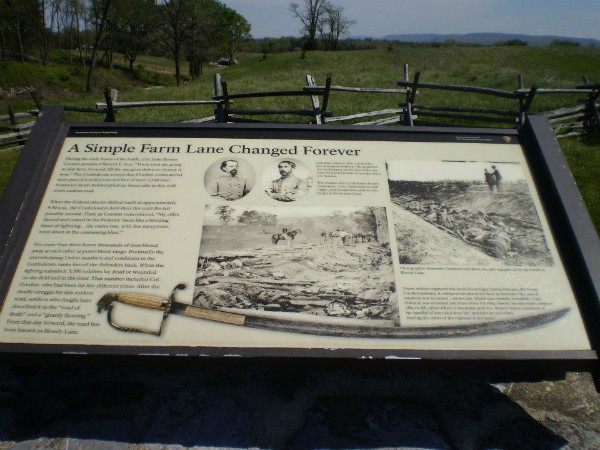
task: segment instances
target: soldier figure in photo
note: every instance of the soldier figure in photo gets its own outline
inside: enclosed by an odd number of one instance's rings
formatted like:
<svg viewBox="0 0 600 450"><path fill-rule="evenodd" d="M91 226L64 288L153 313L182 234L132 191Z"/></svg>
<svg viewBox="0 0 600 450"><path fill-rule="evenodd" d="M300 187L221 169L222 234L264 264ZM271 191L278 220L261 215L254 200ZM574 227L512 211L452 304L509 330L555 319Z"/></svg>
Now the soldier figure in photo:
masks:
<svg viewBox="0 0 600 450"><path fill-rule="evenodd" d="M245 196L250 190L246 178L238 176L238 162L235 160L227 160L222 162L220 168L224 173L211 181L208 185L207 189L210 195L231 201L233 200L237 200Z"/></svg>
<svg viewBox="0 0 600 450"><path fill-rule="evenodd" d="M484 169L484 173L485 181L489 188L491 192L493 192L495 183L494 176L492 173L488 172L488 170L486 169Z"/></svg>
<svg viewBox="0 0 600 450"><path fill-rule="evenodd" d="M285 240L287 248L291 248L293 241L298 233L302 232L300 229L288 230L288 228L283 228L281 233L276 234L272 235L272 243L277 245L279 241Z"/></svg>
<svg viewBox="0 0 600 450"><path fill-rule="evenodd" d="M275 180L273 180L270 186L266 191L270 197L276 200L286 202L291 202L303 197L308 191L308 185L306 181L294 175L293 172L297 165L292 161L286 161L288 160L279 162L278 169L281 177Z"/></svg>
<svg viewBox="0 0 600 450"><path fill-rule="evenodd" d="M492 173L494 181L494 183L497 192L501 191L501 183L502 177L499 171L494 164L492 167L493 171Z"/></svg>

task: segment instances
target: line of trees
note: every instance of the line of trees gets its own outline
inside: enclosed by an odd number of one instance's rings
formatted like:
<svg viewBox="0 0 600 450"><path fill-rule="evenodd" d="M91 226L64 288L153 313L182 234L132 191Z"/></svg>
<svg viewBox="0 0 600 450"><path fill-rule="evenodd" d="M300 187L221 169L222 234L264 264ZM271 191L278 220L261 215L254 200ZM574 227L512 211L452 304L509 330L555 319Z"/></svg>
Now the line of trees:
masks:
<svg viewBox="0 0 600 450"><path fill-rule="evenodd" d="M247 20L234 10L216 0L0 0L0 47L2 60L10 56L22 61L35 60L48 64L50 49L77 50L78 59L87 70L86 92L91 92L93 85L93 76L99 60L104 60L112 69L114 52L123 53L131 71L139 54L150 54L170 57L174 61L177 85L182 81L182 61L188 60L192 79L202 73L202 64L212 58L224 54L233 60L242 42L251 37L251 27Z"/></svg>
<svg viewBox="0 0 600 450"><path fill-rule="evenodd" d="M302 26L301 31L306 37L306 42L304 48L307 50L316 50L320 45L322 49L335 51L338 47L339 39L348 33L351 27L356 22L345 17L343 7L332 3L328 0L304 0L302 4L293 2L289 4L289 8L295 17L300 20Z"/></svg>

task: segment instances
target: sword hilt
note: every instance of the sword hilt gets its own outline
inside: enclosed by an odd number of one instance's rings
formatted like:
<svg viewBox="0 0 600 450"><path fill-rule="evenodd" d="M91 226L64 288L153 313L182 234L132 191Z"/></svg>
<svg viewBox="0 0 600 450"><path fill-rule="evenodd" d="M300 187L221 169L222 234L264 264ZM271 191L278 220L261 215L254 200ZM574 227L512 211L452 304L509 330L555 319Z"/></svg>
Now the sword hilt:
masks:
<svg viewBox="0 0 600 450"><path fill-rule="evenodd" d="M120 331L126 332L150 334L160 336L162 332L165 321L171 311L172 305L175 300L175 292L186 288L185 284L182 283L175 286L169 297L165 298L146 294L126 293L107 293L98 301L97 306L98 312L107 311L107 319L110 326ZM163 310L163 316L158 331L150 330L141 328L127 327L122 326L114 322L112 318L112 313L115 302L148 309Z"/></svg>

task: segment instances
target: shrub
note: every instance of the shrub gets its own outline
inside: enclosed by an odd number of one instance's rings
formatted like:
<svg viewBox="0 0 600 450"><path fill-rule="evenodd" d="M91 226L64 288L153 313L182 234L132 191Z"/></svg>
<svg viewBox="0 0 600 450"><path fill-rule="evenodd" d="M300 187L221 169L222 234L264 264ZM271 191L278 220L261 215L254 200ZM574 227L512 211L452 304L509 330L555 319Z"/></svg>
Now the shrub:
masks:
<svg viewBox="0 0 600 450"><path fill-rule="evenodd" d="M548 45L551 46L571 47L580 47L580 43L578 42L571 41L567 40L554 40Z"/></svg>
<svg viewBox="0 0 600 450"><path fill-rule="evenodd" d="M511 39L509 40L496 42L494 45L499 46L526 46L528 45L527 41L525 41L518 39Z"/></svg>

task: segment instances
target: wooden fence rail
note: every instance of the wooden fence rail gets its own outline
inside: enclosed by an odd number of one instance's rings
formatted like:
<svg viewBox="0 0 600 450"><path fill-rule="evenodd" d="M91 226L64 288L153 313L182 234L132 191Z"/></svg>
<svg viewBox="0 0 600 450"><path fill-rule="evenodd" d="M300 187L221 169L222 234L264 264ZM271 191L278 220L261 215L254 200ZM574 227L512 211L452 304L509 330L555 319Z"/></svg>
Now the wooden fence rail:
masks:
<svg viewBox="0 0 600 450"><path fill-rule="evenodd" d="M37 117L39 114L39 110L34 110L22 112L14 112L12 106L8 104L8 114L0 116L0 124L7 121L7 125L0 125L0 151L11 151L20 150L25 144ZM32 119L27 122L17 122L22 119ZM33 96L37 105L37 96Z"/></svg>
<svg viewBox="0 0 600 450"><path fill-rule="evenodd" d="M543 113L550 119L551 123L556 124L553 128L558 137L572 136L579 133L585 128L595 127L600 133L600 114L597 100L600 95L600 89L598 84L591 84L585 76L584 83L573 88L550 89L539 88L535 85L528 89L523 87L523 77L519 74L518 81L518 87L514 92L471 86L425 83L419 81L419 72L416 71L414 81L405 79L397 82L398 86L404 86L413 93L407 96L406 102L400 105L406 112L404 124L409 125L435 125L424 121L421 117L427 117L484 122L515 124L518 128L523 126L536 96L540 95L571 94L587 94L588 98L584 105L573 108L563 108L558 111L551 111ZM503 111L487 109L459 108L461 107L449 108L418 105L414 104L418 88L422 90L431 89L453 91L474 94L489 95L519 101L515 109ZM410 123L414 118L416 122Z"/></svg>
<svg viewBox="0 0 600 450"><path fill-rule="evenodd" d="M410 80L408 65L404 65L403 80L395 82L399 88L359 87L332 85L332 76L328 75L324 86L318 86L311 75L306 75L305 85L296 90L231 93L227 82L217 73L214 78L214 97L208 100L182 100L117 102L117 90L106 87L104 91L105 101L96 103L94 107L64 106L65 111L103 114L108 122L115 122L118 109L151 107L210 106L214 108L213 115L187 121L192 122L257 122L266 120L262 116L277 116L288 115L308 118L315 124L350 122L356 125L380 125L395 124L407 126L434 125L456 126L457 122L501 124L512 127L522 127L536 97L540 95L579 95L578 105L540 113L548 118L557 137L566 137L579 134L588 128L600 131L600 112L598 102L600 95L600 84L592 84L587 77L583 77L583 83L572 88L540 88L534 85L529 88L524 88L522 75L517 77L517 88L513 91L471 86L421 82L421 71L416 71ZM29 91L38 109L22 112L15 112L9 107L8 115L0 115L0 150L14 150L22 147L42 107L35 91ZM418 103L422 95L426 90L438 90L476 95L492 96L514 102L514 108L500 109L429 105ZM367 111L341 116L334 115L329 109L329 104L334 101L337 93L363 95L386 95L390 97L390 108L374 111ZM234 102L243 100L281 98L307 97L310 101L306 108L293 108L245 107L239 106ZM427 119L439 120L434 123Z"/></svg>
<svg viewBox="0 0 600 450"><path fill-rule="evenodd" d="M210 100L184 100L162 101L148 101L126 102L117 102L118 90L107 88L104 89L105 102L96 103L94 112L104 113L106 122L116 122L116 111L119 109L137 108L146 107L162 107L204 105L216 106L220 104L220 101Z"/></svg>
<svg viewBox="0 0 600 450"><path fill-rule="evenodd" d="M447 125L452 121L486 123L516 127L523 127L536 95L587 95L589 99L586 107L570 110L562 117L552 112L544 112L556 125L554 130L561 138L569 128L576 128L580 131L594 125L600 129L600 119L596 102L600 89L584 78L584 84L571 88L550 89L533 86L524 88L522 74L517 77L517 89L511 91L474 86L420 82L421 71L416 71L413 80L409 79L408 65L404 65L404 79L396 82L399 88L358 87L333 85L331 75L324 86L317 86L312 75L307 75L305 86L300 90L231 93L227 82L217 73L214 78L214 95L212 100L164 101L154 102L116 102L116 91L105 91L106 102L96 104L96 111L106 113L106 121L114 121L117 109L137 107L189 105L212 105L216 107L214 116L188 121L193 122L215 121L220 122L258 122L257 116L268 116L289 115L312 118L312 122L317 124L350 122L359 125L401 124L406 126L425 125ZM450 91L477 95L492 96L515 102L514 107L506 110L480 108L454 107L419 104L417 100L421 91L430 90ZM341 116L336 116L328 110L328 103L335 93L390 95L398 107ZM278 109L270 108L251 108L233 107L236 100L282 97L297 97L310 96L312 105L311 109L297 108ZM425 121L429 118L438 119L438 123ZM576 122L570 125L563 122ZM439 118L446 122L440 123Z"/></svg>
<svg viewBox="0 0 600 450"><path fill-rule="evenodd" d="M249 92L233 94L229 93L228 83L219 74L215 74L214 84L215 94L212 99L222 102L222 106L218 107L216 113L215 118L217 122L254 122L255 120L246 118L241 116L291 115L307 117L312 117L314 124L322 124L329 113L326 111L331 87L331 76L327 77L325 86L321 89L315 89L313 76L309 75L306 76L307 87L300 90L272 91L260 92ZM284 109L256 108L252 109L248 108L231 108L232 100L278 97L310 97L311 103L311 109ZM318 95L322 95L322 104L319 103Z"/></svg>

